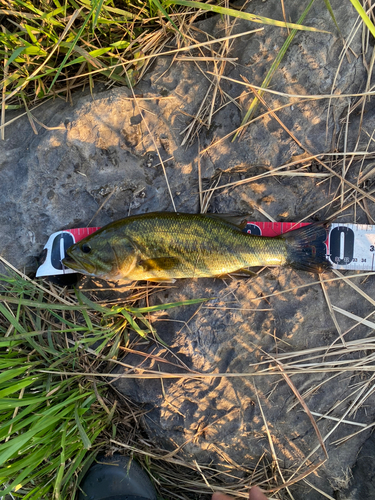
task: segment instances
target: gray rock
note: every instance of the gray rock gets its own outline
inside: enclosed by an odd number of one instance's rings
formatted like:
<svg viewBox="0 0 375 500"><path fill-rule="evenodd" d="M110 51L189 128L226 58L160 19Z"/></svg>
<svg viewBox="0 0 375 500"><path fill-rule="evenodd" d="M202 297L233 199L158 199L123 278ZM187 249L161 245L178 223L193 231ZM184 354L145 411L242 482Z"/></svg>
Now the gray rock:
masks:
<svg viewBox="0 0 375 500"><path fill-rule="evenodd" d="M337 500L347 500L370 499L375 498L375 480L374 467L373 467L375 459L375 436L373 433L363 445L358 454L357 459L352 469L352 477L348 488L340 493Z"/></svg>
<svg viewBox="0 0 375 500"><path fill-rule="evenodd" d="M180 61L171 65L171 58L158 58L152 70L135 90L142 97L135 102L129 89L117 88L92 95L73 95L73 107L61 100L51 101L32 112L40 122L53 129L47 130L37 125L38 135L34 135L25 117L6 128L6 141L0 144L1 218L2 253L14 266L23 267L29 258L38 254L51 233L62 228L104 224L131 214L160 210L174 210L167 179L177 211L198 212L198 146L193 135L181 146L187 128L211 85L193 62ZM171 350L152 344L138 347L144 351L165 358L165 364L150 357L148 366L140 356L127 356L126 362L171 372L181 372L181 361L191 370L209 374L258 373L277 354L321 347L328 348L338 337L320 286L298 287L316 280L311 274L284 269L265 271L251 280L222 279L180 280L174 287L150 297L152 304L202 297L216 297L208 306L179 308L168 312L168 321L160 317L155 324L159 334ZM117 388L150 409L144 422L151 437L166 450L181 446L181 456L210 464L220 472L229 466L253 467L264 453L270 458L270 446L261 410L266 418L274 449L286 478L319 445L316 433L289 386L278 372L269 376L218 377L164 380L163 389L159 380L118 380ZM255 220L264 220L264 211L277 220L324 219L337 209L329 205L340 185L335 178L324 182L313 177L267 176L248 183L215 191L209 203L209 211L246 213ZM200 159L204 188L209 188L220 176L220 185L240 181L278 167L305 152L270 115L252 123L239 142L220 141L208 150ZM305 22L332 33L298 33L272 81L272 90L292 94L328 94L335 79L342 44L330 17L322 5L315 4ZM299 100L276 114L307 150L320 154L332 151L332 143L342 149L341 118L346 111L349 99L334 99L327 121L328 100ZM358 384L371 378L366 372L349 372L330 379L331 373L299 374L291 378L312 411L341 419L351 402L346 399ZM235 39L229 55L238 59L234 67L228 63L224 75L241 82L242 76L259 86L285 39L285 31L265 26L264 31ZM332 496L342 489L342 481L356 461L356 454L369 434L366 430L338 446L334 442L359 428L342 423L326 441L329 459L309 481ZM222 79L219 87L241 103L241 111L232 102L223 107L218 97L211 127L199 131L200 149L206 148L239 126L252 98L242 84ZM365 318L373 306L341 281L326 284L331 303ZM350 61L344 60L335 84L336 93L362 92L367 77L362 58L351 55ZM334 1L332 5L344 36L348 36L355 18L351 3ZM363 325L349 331L354 321L339 315L337 320L348 341L370 336L372 331ZM254 1L249 4L250 11L282 20L280 3ZM344 418L365 424L374 421L373 394L355 413ZM366 147L375 124L375 115L371 106L366 113L359 149ZM198 25L218 38L224 35L224 21L216 15ZM296 499L322 498L312 487L300 483L292 489ZM356 143L359 116L351 116L348 150ZM263 94L268 105L273 109L289 102L283 96ZM288 19L297 20L302 10L298 1L286 6ZM323 437L333 429L336 421L322 418L317 424ZM372 277L362 284L359 278L352 280L371 297L375 291ZM347 178L355 183L361 166L354 161ZM254 26L242 21L236 22L234 32L246 32ZM359 32L350 45L355 54L362 52ZM355 222L367 222L364 212L357 208ZM306 465L324 458L319 449ZM351 207L345 213L349 222L355 219ZM291 288L290 293L258 299ZM368 203L369 214L375 216L373 202ZM165 162L165 174L156 151ZM214 68L201 62L201 70ZM309 171L320 172L314 163Z"/></svg>

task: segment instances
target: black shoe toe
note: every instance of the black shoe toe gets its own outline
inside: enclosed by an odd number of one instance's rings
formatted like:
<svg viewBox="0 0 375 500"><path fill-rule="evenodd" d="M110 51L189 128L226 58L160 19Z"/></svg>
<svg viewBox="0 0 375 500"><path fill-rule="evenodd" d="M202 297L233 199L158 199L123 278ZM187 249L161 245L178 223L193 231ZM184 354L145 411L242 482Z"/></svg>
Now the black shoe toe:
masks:
<svg viewBox="0 0 375 500"><path fill-rule="evenodd" d="M156 492L146 472L133 460L128 457L120 455L115 455L108 458L101 456L97 458L97 462L91 466L80 485L80 491L78 495L78 500L157 500Z"/></svg>

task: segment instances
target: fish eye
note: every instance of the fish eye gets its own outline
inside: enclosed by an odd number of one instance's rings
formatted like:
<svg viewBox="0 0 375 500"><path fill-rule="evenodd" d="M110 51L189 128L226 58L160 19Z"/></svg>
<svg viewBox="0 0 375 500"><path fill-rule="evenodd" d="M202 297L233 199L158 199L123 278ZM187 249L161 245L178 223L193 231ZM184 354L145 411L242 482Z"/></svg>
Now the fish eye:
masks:
<svg viewBox="0 0 375 500"><path fill-rule="evenodd" d="M89 253L91 251L91 247L86 243L85 243L81 246L81 250L85 253Z"/></svg>

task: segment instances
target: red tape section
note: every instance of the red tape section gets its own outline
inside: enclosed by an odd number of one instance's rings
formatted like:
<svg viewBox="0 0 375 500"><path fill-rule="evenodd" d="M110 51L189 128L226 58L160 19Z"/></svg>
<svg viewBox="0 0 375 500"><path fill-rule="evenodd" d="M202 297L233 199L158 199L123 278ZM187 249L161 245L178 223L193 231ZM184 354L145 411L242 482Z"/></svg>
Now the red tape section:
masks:
<svg viewBox="0 0 375 500"><path fill-rule="evenodd" d="M86 228L81 228L67 229L63 231L68 232L72 234L74 238L75 242L77 242L97 231L101 227L90 227Z"/></svg>
<svg viewBox="0 0 375 500"><path fill-rule="evenodd" d="M272 237L277 236L286 232L297 229L304 226L309 225L309 223L276 222L259 222L249 221L245 229L248 234L258 235ZM73 236L76 243L77 242L97 231L101 227L91 227L87 228L83 228L67 229L63 231L70 232Z"/></svg>

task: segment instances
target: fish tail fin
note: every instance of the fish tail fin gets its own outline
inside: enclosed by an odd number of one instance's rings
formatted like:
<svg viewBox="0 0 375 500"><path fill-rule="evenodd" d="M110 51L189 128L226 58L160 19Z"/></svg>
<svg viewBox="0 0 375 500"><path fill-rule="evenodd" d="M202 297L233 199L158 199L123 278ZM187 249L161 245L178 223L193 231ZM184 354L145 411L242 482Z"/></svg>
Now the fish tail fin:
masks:
<svg viewBox="0 0 375 500"><path fill-rule="evenodd" d="M297 269L319 273L331 268L331 264L327 259L327 248L326 244L327 236L327 229L330 223L328 222L318 222L283 234L282 237L285 240L287 252L287 264Z"/></svg>

